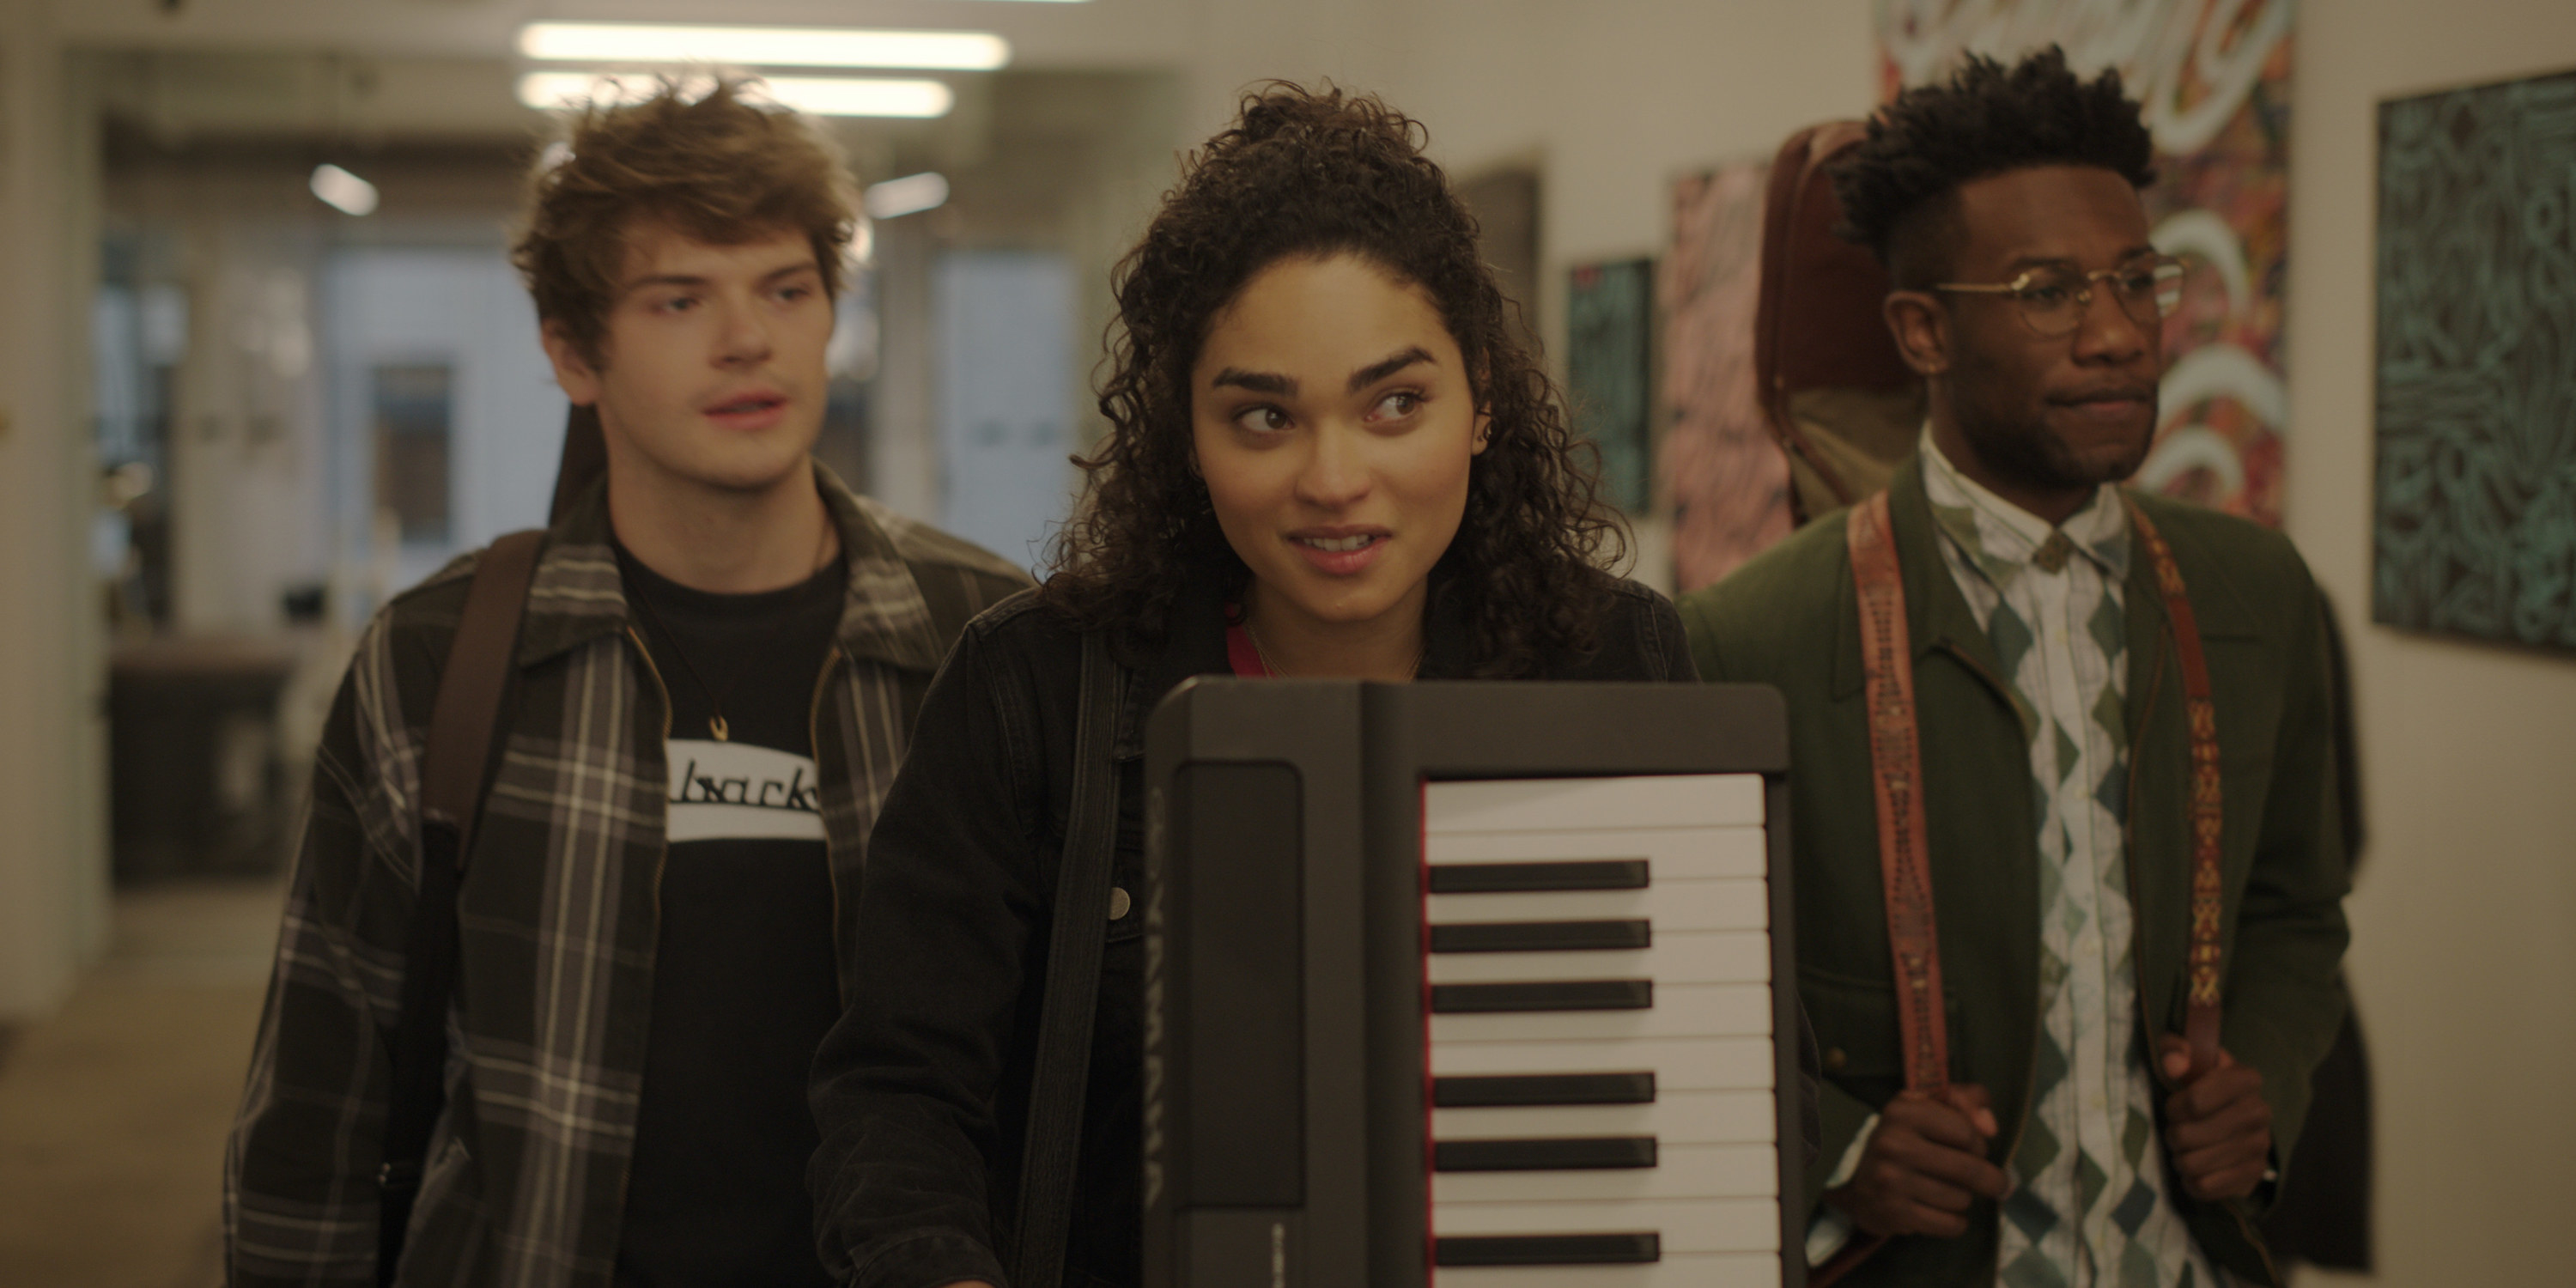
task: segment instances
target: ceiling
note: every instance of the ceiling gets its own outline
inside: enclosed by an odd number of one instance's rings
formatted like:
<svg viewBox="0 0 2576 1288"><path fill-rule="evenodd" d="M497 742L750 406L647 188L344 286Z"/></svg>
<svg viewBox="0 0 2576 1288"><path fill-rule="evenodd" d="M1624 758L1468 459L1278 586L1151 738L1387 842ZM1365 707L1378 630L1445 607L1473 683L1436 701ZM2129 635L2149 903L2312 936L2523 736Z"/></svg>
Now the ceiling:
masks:
<svg viewBox="0 0 2576 1288"><path fill-rule="evenodd" d="M544 20L710 21L706 0L54 0L49 7L56 30L72 48L330 53L391 58L513 59L515 34L526 22ZM1072 4L1013 0L729 0L719 12L726 23L992 31L1013 42L1015 67L1050 69L1168 69L1185 51L1194 0L1084 0Z"/></svg>
<svg viewBox="0 0 2576 1288"><path fill-rule="evenodd" d="M515 53L515 35L526 22L543 19L707 20L710 6L699 0L177 0L56 0L50 10L85 90L120 137L173 152L214 142L301 140L312 146L374 148L470 140L516 149L548 129L548 117L516 102L514 81L532 65ZM1037 122L1098 111L1098 97L1069 92L1088 76L1122 82L1171 67L1193 0L1085 0L1076 4L1008 0L733 0L722 11L726 21L750 24L879 26L997 32L1015 46L1011 65L998 73L933 73L956 89L956 108L945 118L929 121L840 119L829 123L867 173L973 164L992 144L995 110Z"/></svg>

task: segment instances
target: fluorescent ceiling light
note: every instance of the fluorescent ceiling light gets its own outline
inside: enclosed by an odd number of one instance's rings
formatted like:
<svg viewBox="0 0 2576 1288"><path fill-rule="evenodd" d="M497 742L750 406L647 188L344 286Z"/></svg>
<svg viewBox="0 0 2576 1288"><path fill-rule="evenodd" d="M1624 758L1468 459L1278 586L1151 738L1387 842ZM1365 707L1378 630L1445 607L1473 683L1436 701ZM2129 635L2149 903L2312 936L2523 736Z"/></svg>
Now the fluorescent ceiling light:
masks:
<svg viewBox="0 0 2576 1288"><path fill-rule="evenodd" d="M724 26L667 24L540 22L527 25L520 33L519 48L527 57L543 60L642 63L692 62L763 66L781 66L993 70L1009 63L1009 43L998 35L980 32Z"/></svg>
<svg viewBox="0 0 2576 1288"><path fill-rule="evenodd" d="M866 213L873 219L891 219L936 208L945 203L949 195L949 182L938 172L926 172L880 182L867 187L863 197Z"/></svg>
<svg viewBox="0 0 2576 1288"><path fill-rule="evenodd" d="M351 216L367 216L379 206L379 192L373 184L338 166L326 163L316 167L309 179L309 188L317 198Z"/></svg>
<svg viewBox="0 0 2576 1288"><path fill-rule="evenodd" d="M762 77L751 88L750 96L771 101L796 111L825 116L929 118L944 116L953 106L954 92L938 80L837 77ZM590 101L634 104L660 92L660 79L647 76L614 77L590 72L534 72L520 78L517 95L524 105L541 109L573 108ZM700 94L711 84L705 77L684 79L686 91Z"/></svg>

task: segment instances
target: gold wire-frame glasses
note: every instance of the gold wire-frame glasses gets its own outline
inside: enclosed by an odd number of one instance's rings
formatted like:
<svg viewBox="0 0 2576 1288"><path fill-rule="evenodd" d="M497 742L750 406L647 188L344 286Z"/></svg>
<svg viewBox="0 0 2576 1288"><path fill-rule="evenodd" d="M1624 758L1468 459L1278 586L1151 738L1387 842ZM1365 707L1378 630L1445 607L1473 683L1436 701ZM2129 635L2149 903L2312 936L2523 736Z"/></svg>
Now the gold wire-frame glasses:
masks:
<svg viewBox="0 0 2576 1288"><path fill-rule="evenodd" d="M2180 305L2185 267L2182 261L2169 255L2138 256L2113 268L2085 272L2070 267L2051 265L2031 268L2005 284L1941 283L1932 285L1933 291L2001 295L2012 299L2026 324L2040 337L2052 339L2070 335L2080 327L2092 301L2096 283L2107 282L2116 301L2134 322L2154 327Z"/></svg>

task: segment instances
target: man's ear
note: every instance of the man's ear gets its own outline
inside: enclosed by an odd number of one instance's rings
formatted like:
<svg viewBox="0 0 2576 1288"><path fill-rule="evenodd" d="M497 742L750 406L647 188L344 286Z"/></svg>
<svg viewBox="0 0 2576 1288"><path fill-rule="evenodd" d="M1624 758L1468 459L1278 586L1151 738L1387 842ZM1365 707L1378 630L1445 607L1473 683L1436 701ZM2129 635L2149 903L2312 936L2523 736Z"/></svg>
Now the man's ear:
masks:
<svg viewBox="0 0 2576 1288"><path fill-rule="evenodd" d="M1927 291L1891 290L1882 303L1883 316L1901 356L1918 375L1928 377L1942 373L1950 365L1952 337L1949 317L1938 299Z"/></svg>
<svg viewBox="0 0 2576 1288"><path fill-rule="evenodd" d="M598 403L600 394L598 369L583 353L581 347L559 320L548 320L541 325L541 343L554 370L556 380L574 406L589 406Z"/></svg>

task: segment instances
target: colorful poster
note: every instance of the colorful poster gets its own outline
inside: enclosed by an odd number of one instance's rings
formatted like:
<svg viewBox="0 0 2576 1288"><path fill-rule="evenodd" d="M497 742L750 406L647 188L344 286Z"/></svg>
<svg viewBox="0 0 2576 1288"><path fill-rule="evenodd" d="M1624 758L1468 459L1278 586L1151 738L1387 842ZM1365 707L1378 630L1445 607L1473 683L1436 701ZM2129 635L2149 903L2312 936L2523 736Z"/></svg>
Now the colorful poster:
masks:
<svg viewBox="0 0 2576 1288"><path fill-rule="evenodd" d="M2381 106L2377 264L2377 344L2374 617L2385 624L2527 645L2576 649L2576 232L2576 72L2387 102Z"/></svg>
<svg viewBox="0 0 2576 1288"><path fill-rule="evenodd" d="M2137 481L2141 487L2210 504L2275 527L2280 523L2282 447L2288 412L2282 357L2292 0L1875 0L1884 93L1942 78L1968 52L2009 60L2054 42L2081 72L2116 66L2130 95L2143 103L2155 140L2160 180L2143 193L2157 246L2193 264L2182 309L2167 324L2159 440Z"/></svg>
<svg viewBox="0 0 2576 1288"><path fill-rule="evenodd" d="M1657 455L1657 487L1669 501L1675 585L1685 591L1710 584L1791 530L1790 470L1758 404L1754 366L1754 322L1759 289L1761 240L1769 160L1762 157L1682 178L1673 185L1668 250L1661 264L1656 294L1665 349L1659 403L1666 427Z"/></svg>

